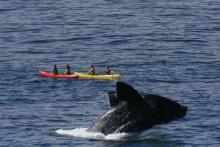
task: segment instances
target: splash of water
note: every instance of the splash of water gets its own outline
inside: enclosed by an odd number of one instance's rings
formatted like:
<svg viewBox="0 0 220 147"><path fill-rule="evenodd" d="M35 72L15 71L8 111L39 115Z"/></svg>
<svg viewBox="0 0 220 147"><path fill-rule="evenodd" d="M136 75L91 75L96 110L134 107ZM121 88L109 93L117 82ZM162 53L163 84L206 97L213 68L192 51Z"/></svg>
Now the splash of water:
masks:
<svg viewBox="0 0 220 147"><path fill-rule="evenodd" d="M83 138L99 140L106 140L123 141L131 141L131 140L135 141L139 140L154 139L161 139L161 138L152 134L152 132L145 132L147 131L140 133L124 133L110 134L106 135L102 133L96 132L88 132L87 129L89 128L75 128L77 129L68 130L64 130L62 129L56 130L56 133L60 135L68 136L72 137Z"/></svg>

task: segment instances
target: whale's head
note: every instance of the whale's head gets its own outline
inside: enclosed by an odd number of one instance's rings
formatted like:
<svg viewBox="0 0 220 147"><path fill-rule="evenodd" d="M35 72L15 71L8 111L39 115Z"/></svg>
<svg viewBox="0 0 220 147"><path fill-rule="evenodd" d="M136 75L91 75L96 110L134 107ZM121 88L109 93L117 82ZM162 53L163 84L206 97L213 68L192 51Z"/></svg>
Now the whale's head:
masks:
<svg viewBox="0 0 220 147"><path fill-rule="evenodd" d="M187 111L187 107L169 99L158 95L151 94L147 94L143 96L142 96L131 86L123 82L117 82L116 85L116 94L115 99L117 99L119 101L126 101L128 105L131 105L135 107L134 109L138 109L137 110L141 108L144 109L145 112L150 112L152 115L152 120L153 120L158 124L162 123L166 123L173 120L180 118L185 116Z"/></svg>
<svg viewBox="0 0 220 147"><path fill-rule="evenodd" d="M145 102L149 104L149 107L153 113L153 116L155 123L161 124L159 123L166 123L176 119L181 118L185 116L187 111L187 107L176 102L161 96L148 94L143 97L145 100Z"/></svg>
<svg viewBox="0 0 220 147"><path fill-rule="evenodd" d="M131 86L123 82L116 82L116 91L112 91L108 92L111 109L107 112L100 116L92 126L87 130L90 131L101 132L105 134L125 132L133 132L142 131L150 128L157 124L161 124L171 122L169 121L175 120L184 116L185 116L187 109L188 108L176 102L161 96L149 94L143 96L139 94L137 90L136 90Z"/></svg>

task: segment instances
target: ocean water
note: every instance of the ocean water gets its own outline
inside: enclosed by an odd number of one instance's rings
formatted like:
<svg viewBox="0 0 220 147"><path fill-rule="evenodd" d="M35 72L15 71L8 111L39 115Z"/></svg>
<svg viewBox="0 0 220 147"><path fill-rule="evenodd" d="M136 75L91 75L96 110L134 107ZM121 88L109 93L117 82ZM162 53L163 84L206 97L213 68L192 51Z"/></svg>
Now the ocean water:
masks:
<svg viewBox="0 0 220 147"><path fill-rule="evenodd" d="M220 146L220 141L220 20L220 0L185 0L181 1L169 0L156 1L152 0L67 0L0 0L0 146L108 146L127 146L132 147L147 146L152 147L157 146ZM48 71L52 68L53 64L57 64L59 72L63 72L66 64L70 64L72 71L86 71L89 64L95 64L97 72L101 73L107 63L114 70L122 75L121 81L129 83L142 93L152 93L164 96L188 106L188 114L183 118L164 125L159 125L138 134L111 134L106 136L99 133L89 133L85 131L99 115L109 110L107 91L115 89L116 80L70 80L41 78L37 74L38 69Z"/></svg>

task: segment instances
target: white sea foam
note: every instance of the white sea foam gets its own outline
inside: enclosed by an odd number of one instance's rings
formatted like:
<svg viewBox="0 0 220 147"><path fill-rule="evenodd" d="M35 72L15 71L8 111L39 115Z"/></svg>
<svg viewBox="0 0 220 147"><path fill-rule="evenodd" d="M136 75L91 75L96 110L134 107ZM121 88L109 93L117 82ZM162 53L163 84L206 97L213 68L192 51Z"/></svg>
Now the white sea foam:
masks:
<svg viewBox="0 0 220 147"><path fill-rule="evenodd" d="M61 129L57 130L56 131L57 134L67 136L81 138L93 139L100 140L113 140L118 141L135 140L140 140L151 139L155 139L155 138L154 134L152 137L152 133L148 132L136 133L124 133L110 134L106 135L102 133L96 132L89 132L88 133L87 128L77 128L75 129L69 130L65 130Z"/></svg>

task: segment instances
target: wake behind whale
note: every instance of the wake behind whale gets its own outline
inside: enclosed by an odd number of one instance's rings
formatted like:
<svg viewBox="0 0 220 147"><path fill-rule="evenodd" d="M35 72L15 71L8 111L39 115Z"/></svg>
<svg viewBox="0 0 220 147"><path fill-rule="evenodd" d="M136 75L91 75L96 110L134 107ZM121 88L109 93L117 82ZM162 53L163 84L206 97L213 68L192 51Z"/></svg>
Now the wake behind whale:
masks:
<svg viewBox="0 0 220 147"><path fill-rule="evenodd" d="M71 130L57 130L56 133L63 135L68 135L68 136L88 138L101 139L110 139L110 140L116 136L116 140L118 138L122 139L130 136L138 136L137 139L144 138L146 137L146 133L144 136L142 133L156 125L167 123L174 120L181 118L185 116L188 108L178 103L164 97L150 94L142 96L131 86L125 83L121 82L116 82L116 91L112 91L108 92L111 109L107 112L98 117L96 121L88 128L84 128ZM85 135L79 135L83 133Z"/></svg>

